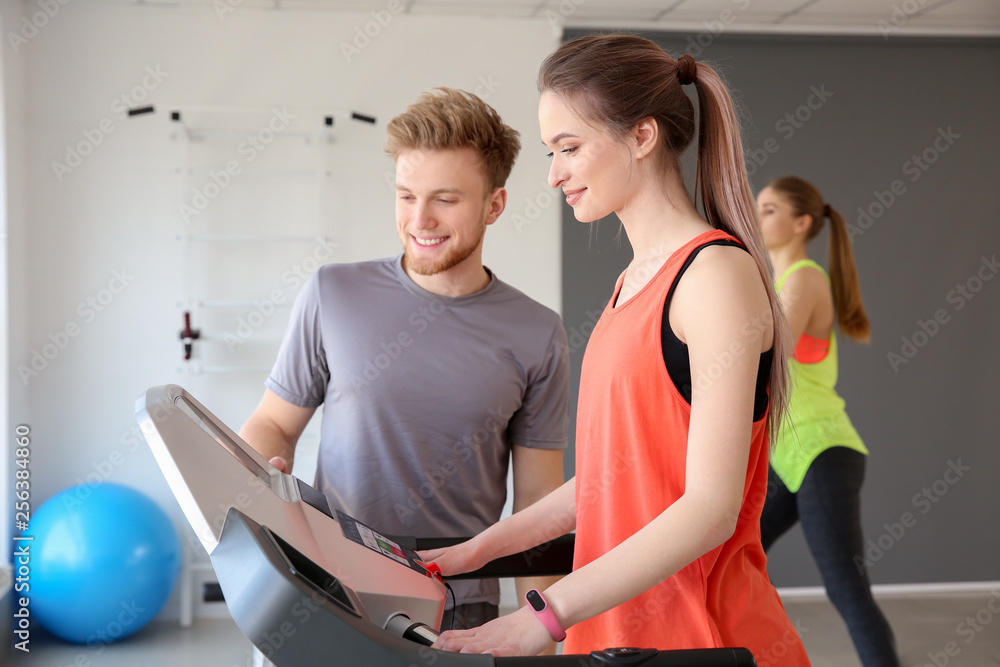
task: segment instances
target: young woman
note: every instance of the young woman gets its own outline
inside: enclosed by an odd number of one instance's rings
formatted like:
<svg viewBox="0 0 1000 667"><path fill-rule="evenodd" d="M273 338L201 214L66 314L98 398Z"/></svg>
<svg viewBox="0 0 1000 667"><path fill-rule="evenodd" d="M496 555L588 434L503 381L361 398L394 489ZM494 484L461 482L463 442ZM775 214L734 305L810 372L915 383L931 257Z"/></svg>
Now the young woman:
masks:
<svg viewBox="0 0 1000 667"><path fill-rule="evenodd" d="M651 41L632 36L604 35L576 39L561 46L541 66L539 119L542 139L551 152L550 185L562 189L578 220L588 222L616 213L635 252L591 336L583 363L578 411L576 476L555 492L458 547L423 554L446 574L471 570L496 557L528 549L555 535L577 529L574 571L533 599L545 609L536 616L530 606L473 630L443 633L437 648L530 656L567 631L564 653L581 653L618 645L670 649L741 646L751 649L761 667L809 665L801 642L767 576L758 530L761 504L746 499L765 496L769 431L783 412L787 367L770 361L785 356L784 324L759 234L732 101L716 71L686 55L676 61ZM697 183L705 217L700 216L684 185L679 158L695 137L697 119L684 85L694 85L699 98Z"/></svg>
<svg viewBox="0 0 1000 667"><path fill-rule="evenodd" d="M772 182L758 194L758 213L765 242L777 280L776 285L795 345L789 362L792 380L788 412L775 440L771 460L770 483L761 522L761 537L765 551L800 519L806 540L819 568L830 599L845 620L864 667L897 667L892 630L872 597L866 571L860 517L860 490L863 480L867 450L855 430L834 387L837 379L837 344L834 325L854 341L867 342L871 332L859 289L857 273L845 222L813 185L797 177L785 177ZM818 235L826 218L830 218L829 253L830 276L807 253L807 243Z"/></svg>

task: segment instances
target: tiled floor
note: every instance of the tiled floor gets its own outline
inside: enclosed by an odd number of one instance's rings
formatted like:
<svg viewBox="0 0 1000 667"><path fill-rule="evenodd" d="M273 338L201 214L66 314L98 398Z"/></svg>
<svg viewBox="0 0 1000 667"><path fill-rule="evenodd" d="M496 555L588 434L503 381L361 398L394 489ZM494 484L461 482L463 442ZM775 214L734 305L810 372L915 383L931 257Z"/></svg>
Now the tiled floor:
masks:
<svg viewBox="0 0 1000 667"><path fill-rule="evenodd" d="M881 597L880 603L895 631L904 667L979 667L1000 666L1000 610L1000 591L992 592L916 597ZM251 667L251 656L248 643L233 622L227 619L201 619L190 629L181 629L172 623L154 623L124 641L104 647L87 647L64 644L39 630L33 632L30 655L19 653L6 661L13 664L47 667ZM825 599L792 599L785 599L786 610L800 631L814 667L858 667L859 663L843 624L836 612ZM330 665L337 664L333 655Z"/></svg>

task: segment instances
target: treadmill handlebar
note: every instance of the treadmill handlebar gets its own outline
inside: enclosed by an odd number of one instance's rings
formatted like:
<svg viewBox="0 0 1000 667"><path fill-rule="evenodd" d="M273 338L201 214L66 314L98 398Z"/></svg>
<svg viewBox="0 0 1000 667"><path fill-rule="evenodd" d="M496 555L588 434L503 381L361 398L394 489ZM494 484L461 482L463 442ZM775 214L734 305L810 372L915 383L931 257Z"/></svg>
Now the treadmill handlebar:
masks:
<svg viewBox="0 0 1000 667"><path fill-rule="evenodd" d="M386 623L385 629L393 634L426 646L431 646L437 639L441 635L425 624L418 622L414 622L406 614L399 612L391 617Z"/></svg>
<svg viewBox="0 0 1000 667"><path fill-rule="evenodd" d="M747 649L735 648L685 650L661 652L654 649L643 649L632 647L620 647L595 651L590 654L572 654L553 656L494 657L495 667L638 667L642 665L649 667L757 667L752 655ZM397 613L388 620L384 628L393 634L425 646L431 646L440 635L424 623L414 623L405 613Z"/></svg>

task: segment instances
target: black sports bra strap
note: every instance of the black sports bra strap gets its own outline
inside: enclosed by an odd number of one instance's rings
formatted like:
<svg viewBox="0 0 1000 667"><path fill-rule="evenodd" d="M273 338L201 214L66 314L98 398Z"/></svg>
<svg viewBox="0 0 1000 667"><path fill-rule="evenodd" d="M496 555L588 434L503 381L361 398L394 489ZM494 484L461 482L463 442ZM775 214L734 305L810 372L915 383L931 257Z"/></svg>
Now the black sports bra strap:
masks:
<svg viewBox="0 0 1000 667"><path fill-rule="evenodd" d="M666 297L661 322L661 341L663 357L668 373L682 397L690 404L692 392L692 382L688 346L679 340L669 324L669 308L675 289L682 276L700 251L706 247L717 245L734 246L745 250L744 246L735 240L720 239L707 242L693 249L673 280ZM773 356L773 349L761 354L756 382L754 409L754 422L762 417L768 405L767 388Z"/></svg>

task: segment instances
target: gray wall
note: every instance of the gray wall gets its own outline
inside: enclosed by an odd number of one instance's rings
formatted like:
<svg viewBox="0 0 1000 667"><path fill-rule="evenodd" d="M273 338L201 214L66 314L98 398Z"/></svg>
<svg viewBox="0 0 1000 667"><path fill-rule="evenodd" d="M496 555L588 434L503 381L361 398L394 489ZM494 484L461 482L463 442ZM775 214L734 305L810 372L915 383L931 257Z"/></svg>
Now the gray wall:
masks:
<svg viewBox="0 0 1000 667"><path fill-rule="evenodd" d="M873 333L871 345L855 345L841 338L841 378L838 386L854 422L871 451L863 494L863 521L873 583L1000 581L1000 484L996 484L1000 465L1000 350L1000 267L983 261L1000 256L1000 189L998 109L1000 105L1000 42L847 38L768 38L701 34L702 52L689 35L650 35L676 58L686 52L721 67L742 105L749 171L755 192L780 175L795 174L813 182L856 229L853 245ZM577 222L568 208L563 215L563 314L572 341L574 411L583 340L632 252L613 215L595 227ZM771 549L769 569L776 586L810 586L822 583L798 526ZM812 256L826 265L826 232L811 247ZM911 160L926 151L928 163L923 170ZM693 185L693 159L687 159L688 185ZM873 219L862 218L858 208L872 209ZM965 284L967 297L954 290Z"/></svg>

